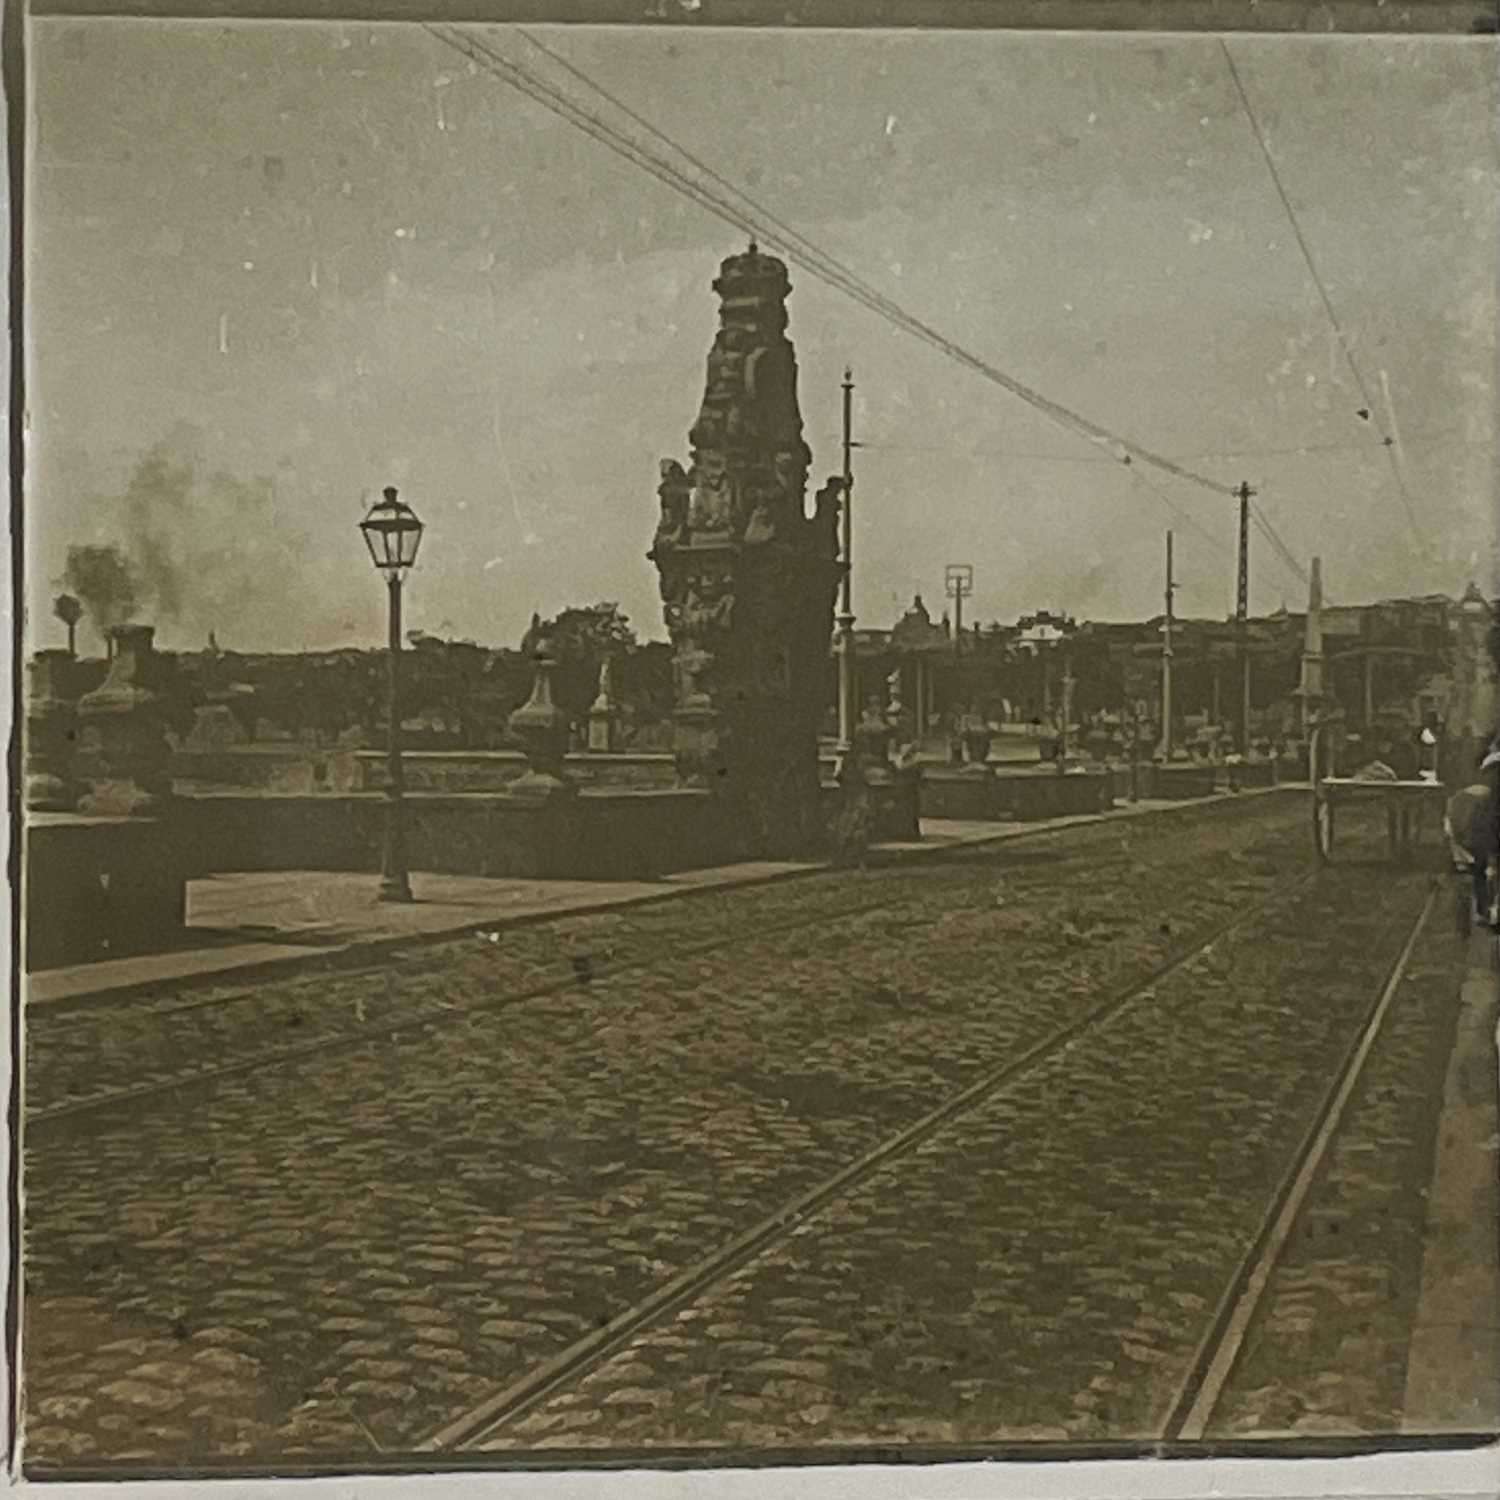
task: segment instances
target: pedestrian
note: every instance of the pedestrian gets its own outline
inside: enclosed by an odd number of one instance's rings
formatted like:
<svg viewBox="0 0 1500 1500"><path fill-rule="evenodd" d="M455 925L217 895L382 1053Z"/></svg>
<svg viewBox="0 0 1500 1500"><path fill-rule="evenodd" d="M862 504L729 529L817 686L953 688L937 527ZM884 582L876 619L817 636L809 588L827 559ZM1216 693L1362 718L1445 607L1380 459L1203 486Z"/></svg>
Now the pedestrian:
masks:
<svg viewBox="0 0 1500 1500"><path fill-rule="evenodd" d="M1475 779L1448 799L1444 817L1444 831L1448 838L1456 872L1468 874L1472 883L1472 901L1481 921L1495 922L1495 907L1492 880L1500 850L1500 728L1495 729L1477 759Z"/></svg>
<svg viewBox="0 0 1500 1500"><path fill-rule="evenodd" d="M1484 749L1480 753L1478 760L1478 768L1482 775L1500 765L1500 728L1496 728L1490 735Z"/></svg>

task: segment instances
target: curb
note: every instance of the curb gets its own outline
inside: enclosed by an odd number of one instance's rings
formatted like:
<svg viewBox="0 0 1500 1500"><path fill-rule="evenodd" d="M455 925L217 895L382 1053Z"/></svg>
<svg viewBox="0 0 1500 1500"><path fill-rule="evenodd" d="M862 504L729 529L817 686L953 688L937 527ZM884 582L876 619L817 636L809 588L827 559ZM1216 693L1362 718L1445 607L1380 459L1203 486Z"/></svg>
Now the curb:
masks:
<svg viewBox="0 0 1500 1500"><path fill-rule="evenodd" d="M126 980L99 988L51 997L23 996L23 1008L29 1012L60 1011L70 1007L85 1008L108 999L132 997L146 991L165 992L192 985L226 982L256 983L300 970L337 972L360 966L394 950L422 948L468 935L604 914L729 890L748 889L837 870L833 861L820 859L738 879L681 885L611 900L595 900L568 907L472 919L437 929L356 939L344 945L282 955L188 973ZM1292 791L1308 791L1305 784L1285 783L1170 802L1131 813L1129 802L1117 809L1000 828L994 832L923 845L893 842L871 846L869 865L881 868L926 861L1073 828L1165 814ZM40 971L36 976L23 976L23 987L51 971Z"/></svg>

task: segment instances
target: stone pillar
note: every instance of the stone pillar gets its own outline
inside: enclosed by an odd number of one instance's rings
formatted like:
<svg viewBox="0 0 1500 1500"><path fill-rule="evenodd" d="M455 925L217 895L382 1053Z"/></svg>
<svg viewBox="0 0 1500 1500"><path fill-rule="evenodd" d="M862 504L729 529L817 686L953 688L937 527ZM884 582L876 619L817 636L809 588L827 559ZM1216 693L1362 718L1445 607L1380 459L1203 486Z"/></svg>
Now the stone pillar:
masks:
<svg viewBox="0 0 1500 1500"><path fill-rule="evenodd" d="M535 654L536 672L532 694L527 703L512 713L508 721L511 732L522 744L528 763L528 770L506 786L507 795L530 802L556 802L575 795L576 787L564 770L564 758L568 750L569 724L567 716L554 700L552 682L555 663L547 646L543 644Z"/></svg>
<svg viewBox="0 0 1500 1500"><path fill-rule="evenodd" d="M29 680L25 724L25 807L31 811L69 811L77 803L80 788L74 778L75 758L78 745L78 711L68 687L73 656L70 650L51 649L37 652L29 664Z"/></svg>
<svg viewBox="0 0 1500 1500"><path fill-rule="evenodd" d="M108 631L111 656L109 671L102 685L79 701L80 771L91 787L77 805L80 812L97 815L152 816L164 811L171 798L170 755L158 693L160 662L154 650L154 628L143 625L121 625Z"/></svg>
<svg viewBox="0 0 1500 1500"><path fill-rule="evenodd" d="M618 710L611 693L612 658L606 653L601 663L596 697L589 711L588 732L588 750L592 753L615 753L618 749Z"/></svg>
<svg viewBox="0 0 1500 1500"><path fill-rule="evenodd" d="M660 519L650 557L658 569L665 619L675 650L675 753L680 781L711 790L721 800L732 847L743 856L776 857L806 850L820 838L823 827L817 741L839 568L837 526L843 481L829 480L808 517L804 498L810 460L797 399L795 351L786 335L789 281L784 263L752 247L746 254L727 258L714 285L721 301L719 329L709 356L705 398L690 434L691 468L668 459L661 466Z"/></svg>

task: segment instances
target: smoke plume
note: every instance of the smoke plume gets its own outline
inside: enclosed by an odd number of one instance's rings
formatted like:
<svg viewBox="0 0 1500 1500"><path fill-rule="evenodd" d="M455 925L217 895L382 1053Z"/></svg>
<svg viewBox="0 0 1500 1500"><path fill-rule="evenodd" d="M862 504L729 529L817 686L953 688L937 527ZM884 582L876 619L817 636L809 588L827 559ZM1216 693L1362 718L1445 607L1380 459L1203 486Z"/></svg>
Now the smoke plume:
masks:
<svg viewBox="0 0 1500 1500"><path fill-rule="evenodd" d="M128 622L136 612L139 592L136 572L130 560L118 546L85 544L69 547L63 580L64 584L82 603L92 623L101 634L110 627Z"/></svg>
<svg viewBox="0 0 1500 1500"><path fill-rule="evenodd" d="M117 540L69 547L63 582L82 602L98 633L145 613L157 624L179 624L196 633L239 626L241 615L274 617L295 585L301 533L278 508L275 487L269 479L245 481L206 465L201 437L184 426L153 446L137 461L123 489L112 496L92 495L87 508Z"/></svg>

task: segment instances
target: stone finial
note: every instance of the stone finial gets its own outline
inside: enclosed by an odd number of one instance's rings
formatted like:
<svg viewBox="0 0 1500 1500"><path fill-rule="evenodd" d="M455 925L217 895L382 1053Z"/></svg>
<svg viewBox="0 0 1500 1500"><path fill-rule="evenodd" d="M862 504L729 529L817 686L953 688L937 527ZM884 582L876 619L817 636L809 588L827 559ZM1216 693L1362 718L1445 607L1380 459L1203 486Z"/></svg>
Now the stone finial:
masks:
<svg viewBox="0 0 1500 1500"><path fill-rule="evenodd" d="M853 730L853 740L858 766L864 782L870 785L879 784L889 780L894 769L891 758L894 729L884 713L879 697L872 694Z"/></svg>
<svg viewBox="0 0 1500 1500"><path fill-rule="evenodd" d="M612 695L612 657L606 652L601 661L596 698L590 708L587 745L590 753L614 753L617 748L618 709Z"/></svg>
<svg viewBox="0 0 1500 1500"><path fill-rule="evenodd" d="M29 684L25 721L25 807L31 811L71 811L80 793L73 776L78 722L77 706L68 691L68 672L73 660L72 648L38 651L29 664Z"/></svg>
<svg viewBox="0 0 1500 1500"><path fill-rule="evenodd" d="M96 815L151 816L161 811L171 796L170 752L157 687L159 660L154 650L154 628L146 625L119 625L109 630L110 669L103 683L79 701L80 745L83 776L92 786L79 803L79 811Z"/></svg>
<svg viewBox="0 0 1500 1500"><path fill-rule="evenodd" d="M551 800L573 794L576 790L563 768L569 737L569 720L554 698L552 678L556 665L549 643L542 641L535 652L536 673L531 696L527 703L509 715L510 732L520 741L527 756L528 770L508 787L510 795L533 801Z"/></svg>

